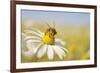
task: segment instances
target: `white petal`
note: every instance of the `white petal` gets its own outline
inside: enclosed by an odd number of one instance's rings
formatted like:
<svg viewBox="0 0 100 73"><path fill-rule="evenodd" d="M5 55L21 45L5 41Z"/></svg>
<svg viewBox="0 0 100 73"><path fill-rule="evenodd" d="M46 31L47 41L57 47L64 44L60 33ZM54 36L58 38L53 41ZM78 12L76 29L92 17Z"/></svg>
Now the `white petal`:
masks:
<svg viewBox="0 0 100 73"><path fill-rule="evenodd" d="M27 50L26 45L26 41L24 39L26 35L23 33L22 32L22 37L21 41L22 47L21 45L22 50Z"/></svg>
<svg viewBox="0 0 100 73"><path fill-rule="evenodd" d="M63 59L63 57L65 53L59 46L51 46L55 49L54 50L60 59Z"/></svg>
<svg viewBox="0 0 100 73"><path fill-rule="evenodd" d="M45 54L47 47L47 45L43 45L40 49L39 47L39 50L37 54L37 57L40 58Z"/></svg>
<svg viewBox="0 0 100 73"><path fill-rule="evenodd" d="M41 40L41 38L40 37L32 36L28 36L24 38L26 39L24 40L32 39L36 39Z"/></svg>
<svg viewBox="0 0 100 73"><path fill-rule="evenodd" d="M22 33L22 37L26 37L26 34L24 33Z"/></svg>
<svg viewBox="0 0 100 73"><path fill-rule="evenodd" d="M67 54L69 52L68 49L67 49L63 47L61 47ZM59 47L60 47L60 46L59 45Z"/></svg>
<svg viewBox="0 0 100 73"><path fill-rule="evenodd" d="M22 54L23 54L29 57L33 57L32 56L34 53L33 54L34 50L35 49L33 49L26 51L22 50Z"/></svg>
<svg viewBox="0 0 100 73"><path fill-rule="evenodd" d="M41 40L27 40L26 43L34 43L41 42Z"/></svg>
<svg viewBox="0 0 100 73"><path fill-rule="evenodd" d="M40 43L42 42L38 40L27 40L26 43L26 47L29 49L36 48L36 46Z"/></svg>
<svg viewBox="0 0 100 73"><path fill-rule="evenodd" d="M43 34L41 34L37 32L30 30L26 30L24 31L28 34L30 34L30 33L37 36L42 37Z"/></svg>
<svg viewBox="0 0 100 73"><path fill-rule="evenodd" d="M28 43L27 42L26 46L28 49L29 50L30 50L37 47L38 45L39 44L41 43Z"/></svg>
<svg viewBox="0 0 100 73"><path fill-rule="evenodd" d="M42 43L38 44L39 45L35 48L33 48L34 50L34 54L39 50L37 49L41 49L39 48L44 44Z"/></svg>
<svg viewBox="0 0 100 73"><path fill-rule="evenodd" d="M32 30L37 32L41 34L42 34L42 32L35 28L32 29Z"/></svg>
<svg viewBox="0 0 100 73"><path fill-rule="evenodd" d="M47 52L49 60L52 60L54 56L54 52L52 47L49 45L48 46L48 52Z"/></svg>
<svg viewBox="0 0 100 73"><path fill-rule="evenodd" d="M64 46L65 44L65 42L61 40L56 38L55 40L55 44L58 45Z"/></svg>
<svg viewBox="0 0 100 73"><path fill-rule="evenodd" d="M32 46L34 47L32 48L27 51L22 50L22 52L26 55L27 55L31 56L35 54L40 47L40 46L44 45L41 43L37 45Z"/></svg>

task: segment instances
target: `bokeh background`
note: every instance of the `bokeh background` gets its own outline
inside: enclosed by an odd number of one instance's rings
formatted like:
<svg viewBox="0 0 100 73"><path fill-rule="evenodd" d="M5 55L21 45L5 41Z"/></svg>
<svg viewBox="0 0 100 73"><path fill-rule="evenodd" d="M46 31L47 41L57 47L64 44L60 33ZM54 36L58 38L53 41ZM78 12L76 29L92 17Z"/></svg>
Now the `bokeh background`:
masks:
<svg viewBox="0 0 100 73"><path fill-rule="evenodd" d="M86 13L82 12L81 13L77 12L73 12L57 11L51 11L29 10L21 10L21 26L22 32L26 33L25 32L25 30L30 29L28 30L35 28L39 29L40 31L45 32L49 27L44 23L50 23L48 24L52 27L54 27L55 24L55 28L57 32L57 33L56 37L61 39L65 42L65 46L64 47L69 50L69 53L67 53L62 61L80 60L86 60L90 58L90 53L89 55L90 49L90 14L85 12ZM42 62L49 61L48 57L47 56L46 54L43 58L39 59L35 58L37 57L30 57L26 55L23 55L22 53L21 57L21 61L22 63L33 62ZM51 61L60 61L58 57L55 55L54 59ZM21 43L22 45L24 44L22 43ZM25 48L27 48L26 46Z"/></svg>

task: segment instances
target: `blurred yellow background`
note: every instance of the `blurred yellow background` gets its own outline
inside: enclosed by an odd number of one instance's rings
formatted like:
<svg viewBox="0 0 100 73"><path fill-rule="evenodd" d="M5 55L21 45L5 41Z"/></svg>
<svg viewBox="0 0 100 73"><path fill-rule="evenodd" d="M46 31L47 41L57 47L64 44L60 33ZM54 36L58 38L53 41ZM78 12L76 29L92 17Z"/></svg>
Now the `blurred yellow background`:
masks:
<svg viewBox="0 0 100 73"><path fill-rule="evenodd" d="M63 60L63 61L74 60L85 60L89 59L90 45L90 33L89 29L90 30L88 26L84 25L78 26L80 27L76 26L69 25L63 26L55 24L55 28L57 32L57 33L56 37L61 39L65 42L65 46L64 47L70 51L65 55L65 56ZM45 32L48 27L46 24L39 22L41 23L32 22L30 26L28 25L27 21L25 21L22 25L22 32L26 32L24 31L26 30L35 29L33 28L39 29L41 32ZM30 57L22 55L22 63L25 62L23 63L28 62L40 62L49 61L49 60L46 54L45 55L43 58L39 59L35 57ZM58 57L56 56L58 55L55 55L53 61L60 61ZM53 24L49 23L51 27L52 26L53 28ZM27 24L25 24L26 22Z"/></svg>

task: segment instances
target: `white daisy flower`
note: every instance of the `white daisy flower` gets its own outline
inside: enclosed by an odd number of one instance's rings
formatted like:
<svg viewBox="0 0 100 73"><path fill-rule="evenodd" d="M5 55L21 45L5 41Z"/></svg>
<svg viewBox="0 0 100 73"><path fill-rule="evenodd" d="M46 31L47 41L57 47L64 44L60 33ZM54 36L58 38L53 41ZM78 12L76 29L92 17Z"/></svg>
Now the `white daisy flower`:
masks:
<svg viewBox="0 0 100 73"><path fill-rule="evenodd" d="M67 49L63 47L65 44L66 43L61 40L57 38L55 38L52 36L51 35L52 38L49 38L49 36L46 36L46 32L44 33L43 33L40 31L36 29L33 30L26 30L25 33L22 33L22 43L25 45L23 46L22 44L22 52L22 53L29 56L35 55L36 57L40 59L41 58L46 54L47 54L49 60L53 60L55 54L57 54L58 57L61 61L64 57L64 54L65 56L68 51ZM25 47L24 46L26 46L27 48L28 49L24 49ZM50 35L50 31L48 33L47 31L47 35L49 33Z"/></svg>

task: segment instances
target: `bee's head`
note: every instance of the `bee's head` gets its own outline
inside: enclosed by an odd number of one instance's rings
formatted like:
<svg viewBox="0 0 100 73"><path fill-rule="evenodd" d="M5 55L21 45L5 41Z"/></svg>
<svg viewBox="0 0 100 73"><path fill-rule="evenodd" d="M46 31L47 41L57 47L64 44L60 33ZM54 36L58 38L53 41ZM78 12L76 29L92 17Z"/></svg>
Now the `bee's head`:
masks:
<svg viewBox="0 0 100 73"><path fill-rule="evenodd" d="M56 30L54 28L51 28L47 29L46 33L48 33L53 36L57 34Z"/></svg>
<svg viewBox="0 0 100 73"><path fill-rule="evenodd" d="M50 28L47 30L55 35L57 34L56 30L54 28Z"/></svg>
<svg viewBox="0 0 100 73"><path fill-rule="evenodd" d="M48 36L54 37L57 33L55 29L55 26L53 22L54 28L52 27L47 23L45 24L47 24L49 28L46 30L45 35L50 35Z"/></svg>

